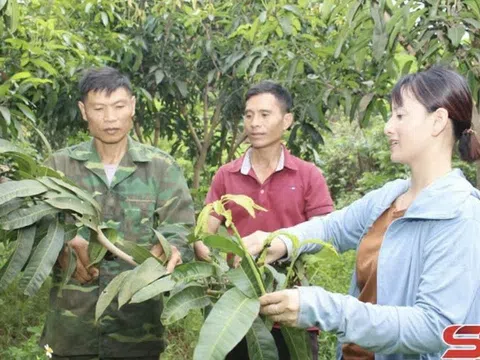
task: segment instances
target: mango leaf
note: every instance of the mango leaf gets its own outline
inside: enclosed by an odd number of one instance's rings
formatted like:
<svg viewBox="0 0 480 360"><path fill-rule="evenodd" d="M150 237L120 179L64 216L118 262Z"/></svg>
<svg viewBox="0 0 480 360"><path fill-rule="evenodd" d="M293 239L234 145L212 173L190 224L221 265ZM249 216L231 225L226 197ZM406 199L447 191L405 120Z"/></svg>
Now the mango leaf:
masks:
<svg viewBox="0 0 480 360"><path fill-rule="evenodd" d="M172 279L177 282L188 282L216 276L220 275L220 269L217 265L209 263L201 262L190 262L192 263L183 264L176 267L172 274Z"/></svg>
<svg viewBox="0 0 480 360"><path fill-rule="evenodd" d="M253 323L251 327L246 336L248 349L249 359L252 360L278 360L279 358L277 348L273 337L269 329L265 325L261 318L257 317Z"/></svg>
<svg viewBox="0 0 480 360"><path fill-rule="evenodd" d="M246 256L243 250L233 239L226 237L218 235L208 235L202 238L203 243L210 247L215 248L227 253L232 253L242 257Z"/></svg>
<svg viewBox="0 0 480 360"><path fill-rule="evenodd" d="M34 159L27 155L22 153L17 152L13 152L9 154L9 157L17 163L19 170L21 170L25 172L34 174L36 172L37 164L35 160L34 162Z"/></svg>
<svg viewBox="0 0 480 360"><path fill-rule="evenodd" d="M460 45L461 40L465 34L465 29L463 25L459 24L453 26L448 29L448 37L451 41L453 46L456 47Z"/></svg>
<svg viewBox="0 0 480 360"><path fill-rule="evenodd" d="M5 269L2 269L2 276L0 276L0 291L4 290L15 278L22 269L29 257L32 249L35 237L36 226L30 226L19 230L17 236L16 248L14 252L11 257L10 261L5 265Z"/></svg>
<svg viewBox="0 0 480 360"><path fill-rule="evenodd" d="M3 106L0 106L0 113L3 117L7 126L9 126L11 122L11 115L10 111L7 107Z"/></svg>
<svg viewBox="0 0 480 360"><path fill-rule="evenodd" d="M150 251L143 247L131 241L118 239L118 246L128 254L133 257L134 261L140 264L150 258L154 258L156 259L153 254L150 253ZM158 259L157 262L159 261Z"/></svg>
<svg viewBox="0 0 480 360"><path fill-rule="evenodd" d="M20 181L8 181L0 185L0 206L9 201L17 197L35 196L43 193L49 190L43 185L35 180L22 180Z"/></svg>
<svg viewBox="0 0 480 360"><path fill-rule="evenodd" d="M63 210L68 210L84 215L97 216L97 212L95 210L92 205L87 202L72 195L70 196L61 194L57 194L59 195L50 196L44 200L48 204L55 208Z"/></svg>
<svg viewBox="0 0 480 360"><path fill-rule="evenodd" d="M64 243L65 243L71 240L77 235L78 229L75 225L71 224L66 224L64 227Z"/></svg>
<svg viewBox="0 0 480 360"><path fill-rule="evenodd" d="M211 203L205 206L202 210L198 216L196 226L194 230L194 235L197 236L202 233L207 233L207 229L208 219L213 208L213 204Z"/></svg>
<svg viewBox="0 0 480 360"><path fill-rule="evenodd" d="M161 246L162 246L165 256L167 262L169 261L172 255L172 248L170 244L166 238L158 231L152 228L153 231L155 235L159 241Z"/></svg>
<svg viewBox="0 0 480 360"><path fill-rule="evenodd" d="M258 299L253 299L246 297L238 288L232 288L223 294L216 304L214 305L201 329L197 345L194 352L193 360L222 360L245 335L247 333L258 314L260 305Z"/></svg>
<svg viewBox="0 0 480 360"><path fill-rule="evenodd" d="M99 263L103 259L106 254L108 250L101 244L98 241L96 232L93 232L88 245L89 258L91 262L89 266ZM102 230L106 238L114 245L118 240L118 234L116 230L111 228L102 229Z"/></svg>
<svg viewBox="0 0 480 360"><path fill-rule="evenodd" d="M28 226L33 224L45 216L50 215L56 214L58 210L45 203L40 203L40 204L31 206L31 207L19 209L10 213L0 221L0 227L6 230L11 230Z"/></svg>
<svg viewBox="0 0 480 360"><path fill-rule="evenodd" d="M221 197L222 202L223 201L231 201L242 207L248 212L250 216L255 218L255 210L266 211L268 211L266 209L256 204L255 203L251 198L245 195L239 194L226 194Z"/></svg>
<svg viewBox="0 0 480 360"><path fill-rule="evenodd" d="M166 268L161 264L160 264L156 258L152 257L147 259L140 265L133 270L124 281L120 290L118 297L118 307L119 309L130 300L135 293L148 285L162 276L166 274Z"/></svg>
<svg viewBox="0 0 480 360"><path fill-rule="evenodd" d="M157 280L135 293L133 297L131 298L130 303L138 303L143 302L152 298L162 293L171 291L175 287L176 283L172 280L170 276L166 276Z"/></svg>
<svg viewBox="0 0 480 360"><path fill-rule="evenodd" d="M0 154L8 152L21 152L21 151L18 147L14 145L10 142L6 140L0 138Z"/></svg>
<svg viewBox="0 0 480 360"><path fill-rule="evenodd" d="M201 286L189 286L169 298L164 307L161 318L162 318L162 324L169 325L185 317L190 310L203 308L211 304L210 298L207 294L205 288Z"/></svg>
<svg viewBox="0 0 480 360"><path fill-rule="evenodd" d="M34 123L36 122L36 117L35 115L29 107L21 103L16 103L17 107L21 110L24 115Z"/></svg>
<svg viewBox="0 0 480 360"><path fill-rule="evenodd" d="M289 350L290 356L292 360L308 360L312 358L312 353L308 337L308 333L303 329L282 326L281 331Z"/></svg>
<svg viewBox="0 0 480 360"><path fill-rule="evenodd" d="M227 271L225 275L227 276L228 280L248 297L252 298L256 298L259 293L260 295L260 290L254 281L253 283L246 274L243 267L241 266L234 269Z"/></svg>
<svg viewBox="0 0 480 360"><path fill-rule="evenodd" d="M39 243L33 253L33 254L26 267L22 278L20 282L20 287L24 289L24 294L32 296L36 293L50 273L64 244L64 227L56 217L54 221L50 223L47 234Z"/></svg>
<svg viewBox="0 0 480 360"><path fill-rule="evenodd" d="M62 276L59 294L60 295L57 296L62 297L62 292L63 288L67 285L76 269L77 261L77 257L75 252L69 247L67 247L68 255L67 269L63 271L62 272ZM64 237L65 239L65 234Z"/></svg>
<svg viewBox="0 0 480 360"><path fill-rule="evenodd" d="M113 300L120 290L120 288L123 283L125 279L133 270L129 270L121 273L114 278L101 293L97 302L95 312L95 322L99 319L109 305Z"/></svg>
<svg viewBox="0 0 480 360"><path fill-rule="evenodd" d="M0 218L9 214L9 213L18 209L22 206L24 202L23 199L19 198L15 198L5 203L0 206Z"/></svg>
<svg viewBox="0 0 480 360"><path fill-rule="evenodd" d="M266 266L265 264L265 270L270 273L273 277L277 285L274 289L274 291L285 289L285 288L287 284L286 279L286 275L277 271L273 266L267 264Z"/></svg>
<svg viewBox="0 0 480 360"><path fill-rule="evenodd" d="M58 185L64 188L69 190L75 194L82 199L87 201L89 203L96 209L98 213L98 218L102 212L101 208L97 201L88 193L82 189L81 189L62 180L54 177L50 177L49 179L50 179Z"/></svg>
<svg viewBox="0 0 480 360"><path fill-rule="evenodd" d="M252 268L248 262L244 258L240 263L240 267L242 268L250 283L254 286L257 296L261 296L262 295L262 291L260 287L260 284L258 284L257 277L254 273L258 270L256 268Z"/></svg>

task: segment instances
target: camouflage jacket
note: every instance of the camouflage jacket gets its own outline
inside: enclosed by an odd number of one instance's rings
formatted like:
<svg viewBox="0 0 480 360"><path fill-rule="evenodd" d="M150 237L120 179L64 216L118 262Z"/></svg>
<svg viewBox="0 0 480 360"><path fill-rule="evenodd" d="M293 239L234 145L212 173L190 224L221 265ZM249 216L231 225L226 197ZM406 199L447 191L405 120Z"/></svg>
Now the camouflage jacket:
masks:
<svg viewBox="0 0 480 360"><path fill-rule="evenodd" d="M120 163L109 187L103 166L95 149L93 141L87 142L61 150L53 155L48 162L55 169L62 172L79 186L93 194L103 209L103 221L110 221L109 225L113 223L123 238L128 241L133 241L148 248L156 241L150 228L161 225L179 223L193 225L194 221L193 203L181 170L169 155L155 148L138 143L129 138L127 151ZM98 264L100 274L98 279L91 283L82 285L73 279L60 291L61 270L56 267L53 277L53 284L50 296L50 307L40 345L48 344L56 355L65 356L90 355L115 358L152 356L161 353L165 349L164 329L160 321L160 317L163 306L160 297L138 304L127 304L119 310L115 299L96 325L94 321L95 307L99 295L109 283L118 273L133 268L120 259L109 260L106 258ZM193 259L193 252L183 235L175 234L168 239L180 250L184 263Z"/></svg>

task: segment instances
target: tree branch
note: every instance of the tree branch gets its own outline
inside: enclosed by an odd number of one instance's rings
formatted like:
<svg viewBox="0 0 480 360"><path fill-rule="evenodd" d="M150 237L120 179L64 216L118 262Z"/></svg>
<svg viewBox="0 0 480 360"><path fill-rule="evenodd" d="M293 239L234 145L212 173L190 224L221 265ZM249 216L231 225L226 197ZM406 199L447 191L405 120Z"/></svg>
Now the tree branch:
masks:
<svg viewBox="0 0 480 360"><path fill-rule="evenodd" d="M199 153L200 153L202 148L202 144L196 132L192 122L190 118L187 114L187 112L184 105L182 105L180 109L180 111L182 115L187 122L188 128L191 135L193 139Z"/></svg>

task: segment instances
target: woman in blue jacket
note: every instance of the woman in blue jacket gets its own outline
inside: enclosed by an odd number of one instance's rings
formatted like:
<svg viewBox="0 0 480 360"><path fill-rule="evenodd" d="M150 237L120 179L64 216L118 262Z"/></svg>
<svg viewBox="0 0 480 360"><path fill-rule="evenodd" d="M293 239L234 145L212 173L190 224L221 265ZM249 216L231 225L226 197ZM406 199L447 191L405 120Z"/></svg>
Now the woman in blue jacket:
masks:
<svg viewBox="0 0 480 360"><path fill-rule="evenodd" d="M356 267L352 279L349 296L330 292L320 287L301 287L268 294L261 298L261 312L276 321L299 327L317 326L323 330L335 332L339 340L338 359L425 360L440 359L447 347L442 340L443 329L452 324L480 324L480 192L467 181L460 170L452 168L452 153L457 140L462 159L472 162L480 158L480 146L472 128L472 98L464 78L453 71L440 67L434 68L404 77L395 86L392 93L392 115L385 127L385 133L389 140L392 161L408 165L411 170L411 179L392 181L341 210L321 218L316 218L286 230L303 241L310 239L330 239L338 251L357 250ZM288 259L292 253L292 245L288 238L280 236L272 242L267 258L270 262L283 258ZM259 254L267 233L257 232L244 239L252 255ZM300 247L299 252L315 252L321 250L318 245L306 244Z"/></svg>

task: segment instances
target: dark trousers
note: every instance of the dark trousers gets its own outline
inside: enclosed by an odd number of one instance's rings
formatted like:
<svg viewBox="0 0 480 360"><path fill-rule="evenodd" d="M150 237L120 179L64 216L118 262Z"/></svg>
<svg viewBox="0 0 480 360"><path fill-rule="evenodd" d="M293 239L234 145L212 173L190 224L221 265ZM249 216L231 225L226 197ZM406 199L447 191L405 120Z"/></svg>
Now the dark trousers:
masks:
<svg viewBox="0 0 480 360"><path fill-rule="evenodd" d="M290 360L290 356L287 345L284 339L280 329L274 327L271 332L275 341L278 350L279 360ZM230 353L226 356L225 360L249 360L248 352L248 348L246 338L243 338ZM318 360L318 336L317 332L308 332L310 342L310 346L312 351L312 360Z"/></svg>

